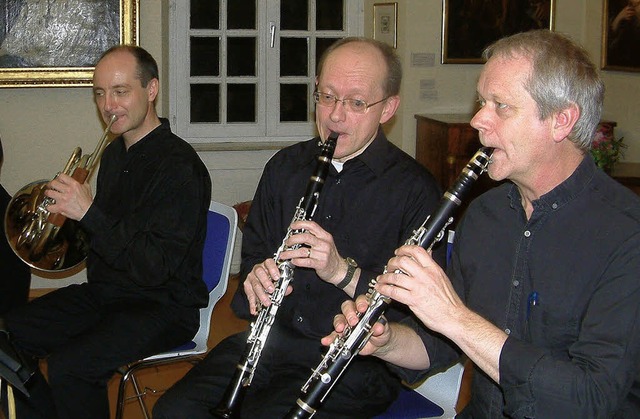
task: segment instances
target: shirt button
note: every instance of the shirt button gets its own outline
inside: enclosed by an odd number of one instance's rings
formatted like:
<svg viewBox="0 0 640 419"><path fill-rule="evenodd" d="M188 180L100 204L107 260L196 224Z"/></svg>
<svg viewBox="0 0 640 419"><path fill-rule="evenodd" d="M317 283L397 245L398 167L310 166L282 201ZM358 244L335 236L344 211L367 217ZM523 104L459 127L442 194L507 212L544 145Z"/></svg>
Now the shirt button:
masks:
<svg viewBox="0 0 640 419"><path fill-rule="evenodd" d="M326 220L330 220L332 219L332 215L326 215L325 218Z"/></svg>
<svg viewBox="0 0 640 419"><path fill-rule="evenodd" d="M518 280L514 280L513 282L513 286L516 287L520 286L519 285L519 281Z"/></svg>
<svg viewBox="0 0 640 419"><path fill-rule="evenodd" d="M339 179L336 179L336 184L341 184L341 179L337 178Z"/></svg>
<svg viewBox="0 0 640 419"><path fill-rule="evenodd" d="M125 169L124 171L123 169L123 173L125 173L125 174L130 172L128 171L130 170Z"/></svg>
<svg viewBox="0 0 640 419"><path fill-rule="evenodd" d="M296 319L297 321L297 322L301 323L303 322L303 318L304 317L300 316Z"/></svg>
<svg viewBox="0 0 640 419"><path fill-rule="evenodd" d="M508 335L509 335L511 331L509 330L511 329L508 328L504 329L504 332Z"/></svg>
<svg viewBox="0 0 640 419"><path fill-rule="evenodd" d="M525 238L526 237L530 237L531 236L531 232L528 230L527 229L524 233Z"/></svg>
<svg viewBox="0 0 640 419"><path fill-rule="evenodd" d="M306 284L305 288L308 292L311 288L310 284Z"/></svg>
<svg viewBox="0 0 640 419"><path fill-rule="evenodd" d="M552 207L554 210L558 208L558 204L557 203L553 203L552 206Z"/></svg>

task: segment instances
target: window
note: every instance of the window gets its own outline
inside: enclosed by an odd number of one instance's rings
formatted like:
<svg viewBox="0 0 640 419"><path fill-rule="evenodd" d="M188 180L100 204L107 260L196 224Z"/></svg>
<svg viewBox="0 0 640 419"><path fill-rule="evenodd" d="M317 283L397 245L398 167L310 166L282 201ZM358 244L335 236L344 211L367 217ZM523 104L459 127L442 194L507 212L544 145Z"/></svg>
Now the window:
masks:
<svg viewBox="0 0 640 419"><path fill-rule="evenodd" d="M295 141L309 138L315 134L313 92L314 88L316 61L327 47L337 39L362 33L362 0L172 0L170 10L170 50L169 65L170 95L169 100L172 125L178 135L193 143L240 141Z"/></svg>

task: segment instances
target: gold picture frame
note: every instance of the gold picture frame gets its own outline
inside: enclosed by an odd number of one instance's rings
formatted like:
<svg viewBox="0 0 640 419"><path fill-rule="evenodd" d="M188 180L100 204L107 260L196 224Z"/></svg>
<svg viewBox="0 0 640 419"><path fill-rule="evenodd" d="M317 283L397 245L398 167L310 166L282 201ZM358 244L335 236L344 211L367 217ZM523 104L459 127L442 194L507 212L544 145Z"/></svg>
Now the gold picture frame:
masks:
<svg viewBox="0 0 640 419"><path fill-rule="evenodd" d="M386 3L375 3L373 6L374 11L373 34L373 38L386 43L394 48L397 48L397 26L398 6L398 2L390 2Z"/></svg>
<svg viewBox="0 0 640 419"><path fill-rule="evenodd" d="M88 63L94 63L107 48L119 44L138 45L139 35L139 0L54 0L46 5L47 9L38 9L43 2L34 1L32 8L25 7L31 0L16 2L12 0L0 0L0 9L3 13L0 24L0 88L19 87L76 87L91 86L94 67Z"/></svg>
<svg viewBox="0 0 640 419"><path fill-rule="evenodd" d="M524 2L485 0L442 0L443 13L442 26L442 45L441 64L479 64L483 63L481 56L483 49L496 40L516 33L534 29L541 29L545 28L553 30L554 18L555 0L543 0Z"/></svg>
<svg viewBox="0 0 640 419"><path fill-rule="evenodd" d="M640 1L633 4L627 0L604 0L603 5L601 66L605 70L614 70L623 71L640 72L640 55L638 51L638 45L640 45L640 31L638 27L640 23Z"/></svg>

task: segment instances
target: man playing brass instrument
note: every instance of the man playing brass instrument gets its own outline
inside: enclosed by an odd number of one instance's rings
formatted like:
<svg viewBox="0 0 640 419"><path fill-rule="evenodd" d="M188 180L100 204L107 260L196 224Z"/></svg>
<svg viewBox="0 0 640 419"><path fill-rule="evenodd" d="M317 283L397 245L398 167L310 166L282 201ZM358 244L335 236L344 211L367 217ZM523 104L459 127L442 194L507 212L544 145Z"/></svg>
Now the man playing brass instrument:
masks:
<svg viewBox="0 0 640 419"><path fill-rule="evenodd" d="M319 63L314 98L316 105L316 123L320 137L280 150L265 166L243 233L241 276L244 282L237 291L232 306L238 315L246 318L256 314L260 305L268 306L279 271L272 257L285 236L295 209L316 163L319 139L326 140L332 132L340 134L313 220L295 221L291 229L306 231L290 237L288 245L303 245L296 249L282 252L281 259L290 259L296 267L291 293L284 297L251 384L237 414L247 418L281 418L294 402L312 367L322 356L319 338L329 332L332 319L343 301L366 290L370 279L382 271L385 258L420 225L428 213L436 206L441 195L433 177L419 164L388 141L380 127L394 115L398 105L401 70L399 60L390 46L369 39L347 38L329 48ZM208 356L162 397L154 407L154 418L208 418L221 400L245 347L247 335L242 333L228 338L212 349ZM355 408L360 415L370 416L383 411L395 399L400 383L379 360L357 359L335 388L333 400L318 417L351 417Z"/></svg>
<svg viewBox="0 0 640 419"><path fill-rule="evenodd" d="M6 320L13 344L25 353L36 358L47 358L49 387L39 373L26 383L31 397L17 400L18 417L109 418L107 383L117 368L128 363L177 346L190 339L199 326L199 308L207 305L208 293L202 278L202 253L206 227L206 214L210 202L211 182L207 169L191 147L171 132L168 121L157 116L154 104L159 88L157 64L151 55L139 46L117 46L105 52L96 65L93 81L94 98L102 118L107 121L116 116L110 131L118 136L105 150L98 173L96 194L93 198L88 184L80 184L68 175L61 175L51 182L46 194L56 202L47 209L76 221L91 234L90 250L87 261L87 283L61 288L9 313Z"/></svg>

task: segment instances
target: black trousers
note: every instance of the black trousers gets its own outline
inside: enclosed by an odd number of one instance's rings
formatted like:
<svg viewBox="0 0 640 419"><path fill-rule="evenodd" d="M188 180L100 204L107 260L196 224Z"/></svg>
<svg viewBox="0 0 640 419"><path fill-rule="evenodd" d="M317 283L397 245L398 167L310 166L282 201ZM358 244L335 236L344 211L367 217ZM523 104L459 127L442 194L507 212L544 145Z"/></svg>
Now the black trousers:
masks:
<svg viewBox="0 0 640 419"><path fill-rule="evenodd" d="M177 346L189 340L197 331L199 320L199 309L178 307L149 300L102 285L80 284L59 289L10 312L5 318L15 346L27 354L39 358L47 358L49 386L43 378L35 375L26 385L31 395L28 399L19 395L16 402L19 418L109 419L107 384L117 368L128 363Z"/></svg>
<svg viewBox="0 0 640 419"><path fill-rule="evenodd" d="M283 417L295 404L301 388L319 362L326 349L321 347L318 339L300 338L272 330L255 372L254 378L241 406L240 413L242 418L261 418L270 419ZM221 400L245 348L247 333L241 333L228 338L212 349L205 359L188 372L186 376L163 395L154 406L153 419L196 419L213 417L210 412ZM383 412L396 399L400 385L399 380L390 374L383 363L374 358L356 357L330 393L324 404L313 418L367 418Z"/></svg>

